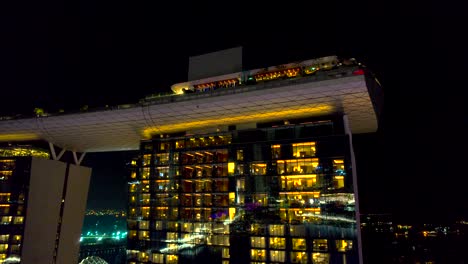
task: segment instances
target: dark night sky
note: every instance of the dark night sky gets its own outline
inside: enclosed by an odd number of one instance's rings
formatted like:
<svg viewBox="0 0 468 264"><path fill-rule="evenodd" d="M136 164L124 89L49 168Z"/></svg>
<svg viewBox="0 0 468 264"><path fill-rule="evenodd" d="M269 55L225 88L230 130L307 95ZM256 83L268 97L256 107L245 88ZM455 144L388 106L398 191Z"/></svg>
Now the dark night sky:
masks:
<svg viewBox="0 0 468 264"><path fill-rule="evenodd" d="M368 2L360 1L326 2L322 4L284 2L280 5L270 2L251 4L244 2L165 2L163 7L158 1L101 1L59 2L31 5L27 8L15 6L9 11L0 13L0 114L20 113L31 114L34 107L43 107L52 112L60 109L75 110L84 105L101 106L136 102L145 95L161 91L168 91L171 84L186 80L188 56L196 55L242 45L244 49L244 65L246 69L261 67L334 54L355 57L372 69L383 84L385 93L385 109L383 126L377 134L356 136L361 198L363 212L394 212L397 217L404 220L434 219L445 220L455 216L468 216L468 209L464 179L467 175L465 166L467 143L467 109L463 92L466 86L468 53L466 42L456 25L463 25L461 12L454 12L443 6L396 4L389 6L377 0ZM89 154L85 163L94 168L89 205L93 207L123 207L125 198L121 193L124 180L123 167L125 153ZM118 199L108 200L114 193ZM108 187L109 179L114 179Z"/></svg>

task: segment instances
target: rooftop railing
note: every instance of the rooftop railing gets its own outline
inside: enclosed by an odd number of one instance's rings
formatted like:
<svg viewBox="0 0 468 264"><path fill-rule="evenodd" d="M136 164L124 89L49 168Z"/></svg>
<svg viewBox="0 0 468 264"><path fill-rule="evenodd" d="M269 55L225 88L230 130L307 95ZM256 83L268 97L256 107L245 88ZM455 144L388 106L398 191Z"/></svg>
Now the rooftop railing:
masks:
<svg viewBox="0 0 468 264"><path fill-rule="evenodd" d="M177 102L190 100L194 100L206 97L219 96L242 93L259 90L269 89L283 86L299 84L311 82L321 81L353 76L353 72L359 68L356 66L346 67L339 67L341 68L326 71L318 72L310 76L304 76L286 79L265 81L254 84L242 84L237 86L226 88L218 88L218 89L201 92L196 92L179 95L174 94L172 95L157 97L156 98L140 102L139 105L150 105Z"/></svg>
<svg viewBox="0 0 468 264"><path fill-rule="evenodd" d="M274 88L283 86L322 81L353 76L353 72L360 68L357 66L340 66L339 68L325 71L319 71L312 75L308 76L300 76L292 78L263 81L253 84L242 84L232 87L222 88L201 92L197 92L182 94L162 94L154 96L149 96L134 104L124 104L115 106L97 107L89 109L85 111L81 110L63 112L59 113L48 113L42 116L27 115L5 116L0 116L0 121L5 120L9 120L39 117L44 118L48 117L84 113L118 110L144 106L194 100L207 97L220 96L243 93L254 91Z"/></svg>

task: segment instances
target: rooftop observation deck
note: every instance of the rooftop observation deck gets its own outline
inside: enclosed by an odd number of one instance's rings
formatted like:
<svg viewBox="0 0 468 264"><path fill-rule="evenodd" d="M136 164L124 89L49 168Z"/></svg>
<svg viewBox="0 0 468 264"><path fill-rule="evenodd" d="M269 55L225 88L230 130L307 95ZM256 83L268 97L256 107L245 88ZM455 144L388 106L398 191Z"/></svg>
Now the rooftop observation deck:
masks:
<svg viewBox="0 0 468 264"><path fill-rule="evenodd" d="M375 132L377 128L377 119L367 87L364 75L352 75L357 68L353 66L320 72L311 76L282 80L274 80L251 85L242 85L235 87L217 89L212 91L148 98L137 104L122 105L115 108L98 109L84 112L7 120L0 120L0 142L35 140L45 140L65 149L82 152L91 152L133 150L138 149L140 140L149 138L154 134L162 134L185 131L200 131L206 128L213 128L245 123L266 122L281 119L289 119L342 113L348 115L352 132L357 133Z"/></svg>

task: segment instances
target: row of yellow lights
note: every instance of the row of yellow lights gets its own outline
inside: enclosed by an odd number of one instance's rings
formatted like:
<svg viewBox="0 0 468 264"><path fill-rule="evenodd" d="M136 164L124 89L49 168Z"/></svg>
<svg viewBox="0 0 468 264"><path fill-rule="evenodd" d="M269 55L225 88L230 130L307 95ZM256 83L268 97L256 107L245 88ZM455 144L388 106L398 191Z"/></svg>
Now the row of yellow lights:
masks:
<svg viewBox="0 0 468 264"><path fill-rule="evenodd" d="M272 111L265 113L259 113L246 116L245 114L239 114L235 116L227 116L225 117L202 120L172 124L163 125L155 127L151 127L145 128L142 132L143 136L147 138L151 138L151 135L157 133L169 133L204 127L212 127L223 124L228 124L245 123L262 120L265 120L276 117L290 116L291 118L316 114L320 113L321 114L332 113L333 107L329 105L320 105L322 106L308 107L302 107L299 109L292 109L277 111Z"/></svg>

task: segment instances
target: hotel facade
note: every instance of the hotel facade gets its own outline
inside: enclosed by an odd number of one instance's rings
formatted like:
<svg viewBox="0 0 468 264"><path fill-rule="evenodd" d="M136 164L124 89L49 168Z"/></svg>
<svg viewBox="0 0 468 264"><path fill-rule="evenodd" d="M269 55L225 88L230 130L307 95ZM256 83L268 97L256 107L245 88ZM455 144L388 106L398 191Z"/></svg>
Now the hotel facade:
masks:
<svg viewBox="0 0 468 264"><path fill-rule="evenodd" d="M233 123L222 126L200 126L196 129L182 129L167 134L152 130L151 139L141 141L139 156L131 162L128 184L129 199L128 216L128 263L356 263L360 262L360 243L356 175L349 118L344 111L328 111L329 101L322 104L306 104L296 108L281 108L273 112L263 112L261 108L245 112L245 116L229 120ZM267 94L275 90L281 92L324 86L323 82L364 77L364 71L358 64L344 65L335 56L274 67L266 69L202 79L174 85L173 92L215 96L228 90L245 89L240 95L248 94L248 90ZM262 105L273 105L285 98L276 95L264 101ZM304 100L304 93L298 91L295 101ZM306 85L299 88L291 79L301 83ZM210 106L197 104L197 108ZM240 99L237 108L243 107ZM245 101L256 98L244 97ZM369 84L376 88L378 83ZM292 102L289 97L284 102ZM226 119L221 114L219 120ZM366 90L367 100L371 101ZM376 81L368 78L367 82Z"/></svg>
<svg viewBox="0 0 468 264"><path fill-rule="evenodd" d="M242 47L189 58L188 82L174 84L171 88L174 94L147 96L137 103L76 113L48 115L29 118L2 118L0 122L0 142L42 140L49 143L53 161L58 162L65 151L71 151L78 169L85 153L92 152L139 150L140 154L129 164L128 193L128 263L362 263L360 243L358 187L352 140L352 134L376 132L381 110L381 86L367 69L355 61L331 56L245 71L242 66ZM75 195L86 196L87 188L75 188Z"/></svg>
<svg viewBox="0 0 468 264"><path fill-rule="evenodd" d="M26 145L0 146L0 263L78 263L79 241L84 213L91 170L89 168L81 167L51 159L49 151Z"/></svg>

